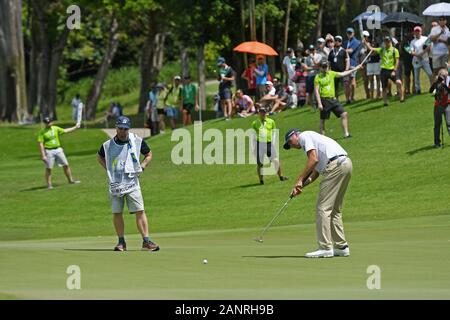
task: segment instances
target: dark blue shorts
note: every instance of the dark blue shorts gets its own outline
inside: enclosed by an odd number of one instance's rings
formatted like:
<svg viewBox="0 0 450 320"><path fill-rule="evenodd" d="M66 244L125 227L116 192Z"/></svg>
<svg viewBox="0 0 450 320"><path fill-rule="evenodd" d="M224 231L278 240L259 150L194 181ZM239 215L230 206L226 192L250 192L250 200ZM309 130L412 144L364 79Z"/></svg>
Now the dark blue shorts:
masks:
<svg viewBox="0 0 450 320"><path fill-rule="evenodd" d="M221 100L231 100L232 98L232 93L230 88L224 88L219 91L219 95Z"/></svg>

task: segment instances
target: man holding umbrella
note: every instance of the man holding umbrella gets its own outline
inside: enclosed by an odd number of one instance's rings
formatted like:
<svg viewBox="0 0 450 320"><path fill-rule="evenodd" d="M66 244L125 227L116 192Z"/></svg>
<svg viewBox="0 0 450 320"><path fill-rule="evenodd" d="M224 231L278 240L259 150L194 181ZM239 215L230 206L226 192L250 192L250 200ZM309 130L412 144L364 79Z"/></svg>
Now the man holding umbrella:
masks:
<svg viewBox="0 0 450 320"><path fill-rule="evenodd" d="M435 81L439 70L443 68L447 68L447 65L449 53L447 43L448 45L448 39L450 36L450 32L448 27L446 26L447 20L445 16L439 17L439 25L432 28L429 37L433 43L432 52L433 81Z"/></svg>

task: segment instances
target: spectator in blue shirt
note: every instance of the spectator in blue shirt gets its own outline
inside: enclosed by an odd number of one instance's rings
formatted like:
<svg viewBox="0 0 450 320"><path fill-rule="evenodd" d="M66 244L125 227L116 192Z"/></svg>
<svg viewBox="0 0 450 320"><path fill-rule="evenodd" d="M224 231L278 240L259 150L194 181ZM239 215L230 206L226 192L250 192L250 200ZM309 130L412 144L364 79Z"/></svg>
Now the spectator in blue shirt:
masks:
<svg viewBox="0 0 450 320"><path fill-rule="evenodd" d="M259 101L265 94L265 89L266 83L268 80L268 66L265 62L264 60L264 56L260 55L257 58L257 65L254 71L256 79L256 101Z"/></svg>
<svg viewBox="0 0 450 320"><path fill-rule="evenodd" d="M358 52L361 46L361 42L354 37L355 31L353 28L349 27L346 31L347 36L348 40L344 44L344 48L350 57L350 69L354 69L359 64L358 59ZM350 77L349 81L345 81L346 85L345 92L346 96L347 104L349 104L353 102L356 89L356 73L352 73L349 77Z"/></svg>

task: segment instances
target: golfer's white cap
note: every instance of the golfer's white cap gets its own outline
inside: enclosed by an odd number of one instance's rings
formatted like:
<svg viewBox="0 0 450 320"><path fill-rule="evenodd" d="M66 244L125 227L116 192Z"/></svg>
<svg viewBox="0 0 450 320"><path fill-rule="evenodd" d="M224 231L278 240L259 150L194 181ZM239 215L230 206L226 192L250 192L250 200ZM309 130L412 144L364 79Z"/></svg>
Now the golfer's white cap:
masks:
<svg viewBox="0 0 450 320"><path fill-rule="evenodd" d="M370 37L370 33L366 30L365 31L364 30L362 34L364 35L362 36Z"/></svg>
<svg viewBox="0 0 450 320"><path fill-rule="evenodd" d="M273 87L273 83L271 81L267 81L266 84L267 85L272 85Z"/></svg>

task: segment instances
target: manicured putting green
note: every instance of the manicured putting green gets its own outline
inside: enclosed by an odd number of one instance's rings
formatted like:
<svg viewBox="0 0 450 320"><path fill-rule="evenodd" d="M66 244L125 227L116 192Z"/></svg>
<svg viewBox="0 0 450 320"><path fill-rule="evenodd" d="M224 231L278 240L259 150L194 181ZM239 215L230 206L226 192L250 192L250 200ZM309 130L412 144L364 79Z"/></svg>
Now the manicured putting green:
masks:
<svg viewBox="0 0 450 320"><path fill-rule="evenodd" d="M258 244L251 240L259 230L255 229L246 229L200 232L158 233L153 238L163 247L159 253L140 252L140 239L135 236L128 238L129 251L124 253L111 252L116 239L112 237L98 237L27 241L5 241L0 244L0 298L73 299L109 298L114 299L350 299L450 299L450 275L448 268L450 261L450 222L447 216L435 216L386 221L346 223L346 229L351 246L350 258L308 259L303 257L304 252L315 248L314 224L272 228L266 236L263 244ZM68 265L78 265L81 269L81 290L66 290L67 270ZM371 265L377 265L381 271L381 290L369 290L366 285L368 277L367 268Z"/></svg>

